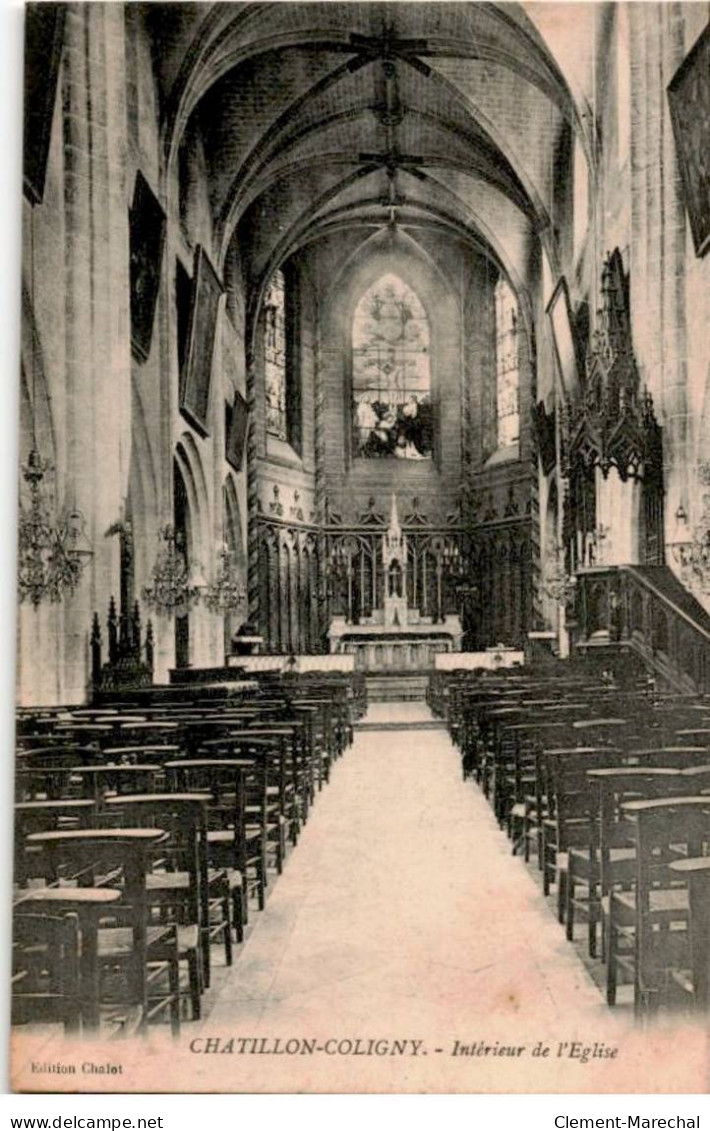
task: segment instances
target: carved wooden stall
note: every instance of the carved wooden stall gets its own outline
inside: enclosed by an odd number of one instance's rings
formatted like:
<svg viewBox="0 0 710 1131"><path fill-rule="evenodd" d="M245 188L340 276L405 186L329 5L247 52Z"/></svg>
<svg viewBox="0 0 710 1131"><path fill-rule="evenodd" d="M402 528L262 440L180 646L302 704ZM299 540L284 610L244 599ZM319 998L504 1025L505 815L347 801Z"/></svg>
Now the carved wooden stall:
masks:
<svg viewBox="0 0 710 1131"><path fill-rule="evenodd" d="M153 679L154 657L154 641L152 624L149 619L143 632L139 604L135 602L129 614L125 608L118 614L113 596L110 601L106 625L107 657L103 650L103 637L99 615L94 613L90 640L91 648L91 696L93 701L97 701L108 694L125 692L151 686Z"/></svg>
<svg viewBox="0 0 710 1131"><path fill-rule="evenodd" d="M661 430L656 420L652 398L641 382L632 346L628 284L618 248L606 260L602 275L602 303L598 324L586 360L586 369L577 397L564 397L561 406L561 465L566 494L563 523L567 573L604 563L604 539L609 535L598 514L600 476L605 482L613 469L622 483L640 483L640 507L635 519L638 529L638 558L644 564L662 564L664 559L663 519L663 454Z"/></svg>

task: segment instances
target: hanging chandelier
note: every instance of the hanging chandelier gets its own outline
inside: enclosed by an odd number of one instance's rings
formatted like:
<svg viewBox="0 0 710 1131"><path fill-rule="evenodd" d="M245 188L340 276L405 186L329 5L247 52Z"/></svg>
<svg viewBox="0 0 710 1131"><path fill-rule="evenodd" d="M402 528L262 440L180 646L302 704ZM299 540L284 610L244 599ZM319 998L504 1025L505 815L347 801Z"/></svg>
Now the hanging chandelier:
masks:
<svg viewBox="0 0 710 1131"><path fill-rule="evenodd" d="M691 531L685 510L681 504L676 512L676 531L670 547L674 559L680 567L682 581L688 588L705 594L710 593L710 495L705 495L704 500L704 510L700 520Z"/></svg>
<svg viewBox="0 0 710 1131"><path fill-rule="evenodd" d="M204 603L210 611L219 614L223 614L243 609L247 594L243 580L230 552L227 547L223 547L219 554L219 566L213 582L204 588L203 597Z"/></svg>
<svg viewBox="0 0 710 1131"><path fill-rule="evenodd" d="M680 503L675 514L676 526L669 547L675 561L679 566L682 581L690 590L706 594L710 593L710 489L710 460L703 460L698 463L697 470L698 487L702 492L702 511L697 521L691 528L689 518L684 506Z"/></svg>
<svg viewBox="0 0 710 1131"><path fill-rule="evenodd" d="M200 588L192 582L192 572L180 540L173 527L167 524L160 532L161 545L151 577L151 584L143 588L143 599L158 615L184 617L199 599Z"/></svg>
<svg viewBox="0 0 710 1131"><path fill-rule="evenodd" d="M57 603L77 589L88 557L91 553L84 534L84 518L78 510L71 511L58 521L46 492L46 479L52 468L38 450L36 430L36 330L31 326L32 344L32 393L31 402L32 424L32 443L26 463L21 470L26 487L20 494L18 520L18 559L17 570L19 603L30 602L36 610L42 602ZM34 205L30 217L31 308L33 318L36 311L34 289Z"/></svg>
<svg viewBox="0 0 710 1131"><path fill-rule="evenodd" d="M35 610L44 600L57 604L66 594L74 593L79 584L85 563L85 553L80 546L83 521L79 512L72 512L63 522L55 523L50 506L41 487L49 468L34 445L22 470L29 498L20 502L18 522L18 590L20 603L30 601Z"/></svg>

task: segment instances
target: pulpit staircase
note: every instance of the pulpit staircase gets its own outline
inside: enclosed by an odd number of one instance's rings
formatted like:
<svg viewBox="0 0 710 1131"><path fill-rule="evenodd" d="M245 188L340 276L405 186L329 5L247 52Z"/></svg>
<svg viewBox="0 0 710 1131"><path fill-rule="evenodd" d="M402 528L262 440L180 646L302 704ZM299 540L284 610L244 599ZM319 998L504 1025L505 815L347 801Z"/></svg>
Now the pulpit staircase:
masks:
<svg viewBox="0 0 710 1131"><path fill-rule="evenodd" d="M662 685L679 692L710 695L710 615L666 565L629 565L581 571L578 575L576 622L574 629L574 652L577 657L596 667L607 666L621 676L636 676L644 671Z"/></svg>

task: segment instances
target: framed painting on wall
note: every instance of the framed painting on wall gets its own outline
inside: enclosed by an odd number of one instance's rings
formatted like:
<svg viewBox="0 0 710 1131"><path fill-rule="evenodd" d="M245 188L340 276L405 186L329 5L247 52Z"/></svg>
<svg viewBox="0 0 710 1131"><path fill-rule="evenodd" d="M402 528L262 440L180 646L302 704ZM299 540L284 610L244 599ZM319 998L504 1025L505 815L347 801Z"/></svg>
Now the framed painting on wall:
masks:
<svg viewBox="0 0 710 1131"><path fill-rule="evenodd" d="M192 295L186 339L185 358L181 372L180 389L180 410L182 414L201 436L208 436L208 419L213 359L219 302L223 291L222 284L203 247L199 245L196 250L192 289Z"/></svg>
<svg viewBox="0 0 710 1131"><path fill-rule="evenodd" d="M668 87L668 99L679 164L685 206L688 214L696 256L703 256L710 248L710 24L708 24L675 74Z"/></svg>
<svg viewBox="0 0 710 1131"><path fill-rule="evenodd" d="M25 32L23 137L23 177L25 194L32 204L39 204L43 198L62 48L66 8L64 4L47 2L27 5L24 10Z"/></svg>
<svg viewBox="0 0 710 1131"><path fill-rule="evenodd" d="M166 218L163 210L143 175L137 172L133 199L129 214L131 342L133 354L140 362L145 362L149 356L158 294L165 236Z"/></svg>
<svg viewBox="0 0 710 1131"><path fill-rule="evenodd" d="M233 403L225 402L225 458L232 468L238 472L242 471L248 426L248 409L244 397L237 391L234 395Z"/></svg>

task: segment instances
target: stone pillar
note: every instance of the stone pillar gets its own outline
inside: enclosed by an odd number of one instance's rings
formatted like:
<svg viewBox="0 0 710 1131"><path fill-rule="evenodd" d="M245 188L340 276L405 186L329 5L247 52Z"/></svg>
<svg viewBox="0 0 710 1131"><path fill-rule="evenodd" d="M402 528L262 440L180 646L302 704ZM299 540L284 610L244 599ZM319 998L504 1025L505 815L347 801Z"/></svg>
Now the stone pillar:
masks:
<svg viewBox="0 0 710 1131"><path fill-rule="evenodd" d="M121 157L125 144L123 13L116 5L69 5L67 10L63 59L64 225L66 396L63 432L66 437L65 506L82 512L93 554L77 593L65 601L65 701L80 702L85 697L88 675L88 638L94 608L103 614L111 593L117 591L119 574L118 541L104 538L105 530L121 516L127 485L130 444L130 352L127 207Z"/></svg>
<svg viewBox="0 0 710 1131"><path fill-rule="evenodd" d="M680 192L679 171L666 94L668 84L685 54L683 4L673 3L629 4L628 8L631 32L631 158L632 236L630 254L633 341L641 375L653 396L663 430L666 540L671 539L678 502L688 499L690 458L686 307L685 302L686 246L686 219Z"/></svg>
<svg viewBox="0 0 710 1131"><path fill-rule="evenodd" d="M263 444L262 439L264 424L264 415L262 401L257 386L253 343L247 342L247 399L250 423L248 432L247 463L248 599L249 622L262 633L263 637L268 637L268 626L261 621L265 611L260 608L259 547L260 532L259 511L259 467Z"/></svg>
<svg viewBox="0 0 710 1131"><path fill-rule="evenodd" d="M641 484L632 478L623 482L613 466L605 479L597 470L597 530L596 565L614 565L639 564L639 526L641 502Z"/></svg>

